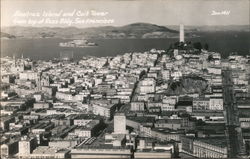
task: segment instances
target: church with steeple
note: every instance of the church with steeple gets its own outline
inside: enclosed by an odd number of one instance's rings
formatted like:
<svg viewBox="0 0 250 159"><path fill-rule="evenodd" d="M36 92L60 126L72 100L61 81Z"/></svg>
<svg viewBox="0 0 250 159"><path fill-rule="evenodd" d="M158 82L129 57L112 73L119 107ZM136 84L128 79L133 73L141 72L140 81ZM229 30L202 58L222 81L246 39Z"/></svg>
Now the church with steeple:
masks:
<svg viewBox="0 0 250 159"><path fill-rule="evenodd" d="M13 62L11 66L10 71L15 74L15 73L19 73L24 71L25 69L25 63L23 59L23 55L22 58L17 60L14 54L13 58Z"/></svg>

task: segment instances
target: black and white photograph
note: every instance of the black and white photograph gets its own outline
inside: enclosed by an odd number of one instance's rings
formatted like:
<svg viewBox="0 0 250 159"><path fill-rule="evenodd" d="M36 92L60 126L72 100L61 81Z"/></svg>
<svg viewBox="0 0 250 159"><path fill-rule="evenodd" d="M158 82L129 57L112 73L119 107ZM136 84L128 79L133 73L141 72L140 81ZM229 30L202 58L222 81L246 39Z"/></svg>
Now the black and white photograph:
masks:
<svg viewBox="0 0 250 159"><path fill-rule="evenodd" d="M0 87L0 159L125 159L214 158L239 158L246 159L250 158L250 0L1 0Z"/></svg>

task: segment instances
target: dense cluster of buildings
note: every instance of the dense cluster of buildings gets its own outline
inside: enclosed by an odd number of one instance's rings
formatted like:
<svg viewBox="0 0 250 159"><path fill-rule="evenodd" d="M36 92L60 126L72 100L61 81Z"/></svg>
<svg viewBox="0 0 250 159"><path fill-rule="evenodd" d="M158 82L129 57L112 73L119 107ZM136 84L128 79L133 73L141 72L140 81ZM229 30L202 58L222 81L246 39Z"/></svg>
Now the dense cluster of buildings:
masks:
<svg viewBox="0 0 250 159"><path fill-rule="evenodd" d="M230 157L230 133L226 130L232 122L236 125L240 140L244 143L245 155L249 155L250 131L250 58L237 55L232 55L225 59L221 59L221 54L202 50L198 54L194 53L196 49L185 49L188 44L184 43L184 49L177 48L171 49L167 52L154 49L143 53L139 52L127 53L113 57L85 57L78 62L60 61L33 61L29 59L11 57L1 58L1 151L1 158L15 157L20 158L149 158L192 157L225 158ZM238 107L233 111L237 115L232 116L228 112L224 89L225 85L224 81L231 81L234 94L234 104ZM226 79L224 72L229 70L231 74L230 79Z"/></svg>

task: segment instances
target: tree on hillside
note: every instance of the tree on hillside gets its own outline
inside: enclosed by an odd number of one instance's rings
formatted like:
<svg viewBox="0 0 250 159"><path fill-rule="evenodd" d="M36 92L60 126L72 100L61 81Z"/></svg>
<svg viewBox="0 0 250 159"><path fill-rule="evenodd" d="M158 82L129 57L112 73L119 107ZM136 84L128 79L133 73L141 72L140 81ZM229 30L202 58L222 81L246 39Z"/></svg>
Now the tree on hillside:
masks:
<svg viewBox="0 0 250 159"><path fill-rule="evenodd" d="M206 42L204 45L204 49L207 50L209 49L209 46Z"/></svg>
<svg viewBox="0 0 250 159"><path fill-rule="evenodd" d="M200 42L195 42L194 44L193 42L193 47L196 49L201 50L202 48L202 46Z"/></svg>

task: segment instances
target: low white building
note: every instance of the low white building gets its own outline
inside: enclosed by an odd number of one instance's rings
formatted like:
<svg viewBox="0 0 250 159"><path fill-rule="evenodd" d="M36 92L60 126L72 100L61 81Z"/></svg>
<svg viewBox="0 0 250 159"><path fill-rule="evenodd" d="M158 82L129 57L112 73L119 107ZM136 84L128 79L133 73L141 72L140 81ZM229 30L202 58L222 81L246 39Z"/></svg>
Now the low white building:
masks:
<svg viewBox="0 0 250 159"><path fill-rule="evenodd" d="M223 110L223 98L210 98L209 105L209 109L212 110Z"/></svg>

